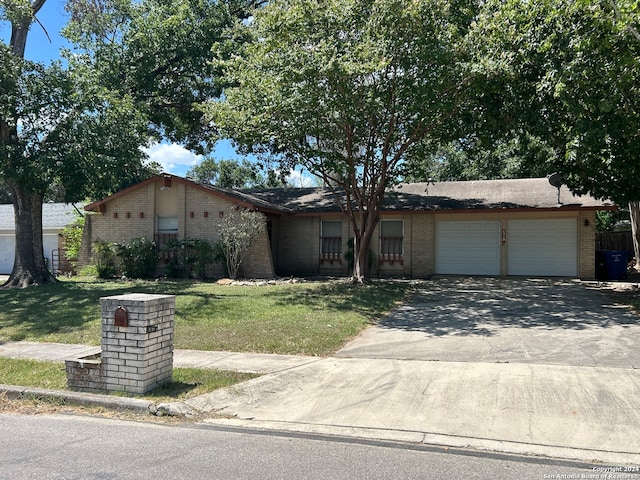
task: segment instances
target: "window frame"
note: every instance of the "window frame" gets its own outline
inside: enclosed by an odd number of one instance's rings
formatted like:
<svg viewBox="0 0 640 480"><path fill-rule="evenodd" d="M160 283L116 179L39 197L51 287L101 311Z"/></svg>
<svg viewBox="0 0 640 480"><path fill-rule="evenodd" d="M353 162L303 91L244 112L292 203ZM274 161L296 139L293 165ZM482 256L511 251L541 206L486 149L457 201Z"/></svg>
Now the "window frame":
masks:
<svg viewBox="0 0 640 480"><path fill-rule="evenodd" d="M400 219L385 219L380 220L379 231L379 264L388 263L392 265L397 262L403 265L404 245L404 220ZM385 231L384 225L391 223L400 223L400 235L388 235Z"/></svg>
<svg viewBox="0 0 640 480"><path fill-rule="evenodd" d="M342 220L321 220L320 229L320 263L329 262L333 264L334 260L342 264L342 249L343 251L342 232L343 224ZM331 235L325 235L326 231L326 227L325 224L338 224L337 232L339 236ZM329 232L330 234L336 232Z"/></svg>

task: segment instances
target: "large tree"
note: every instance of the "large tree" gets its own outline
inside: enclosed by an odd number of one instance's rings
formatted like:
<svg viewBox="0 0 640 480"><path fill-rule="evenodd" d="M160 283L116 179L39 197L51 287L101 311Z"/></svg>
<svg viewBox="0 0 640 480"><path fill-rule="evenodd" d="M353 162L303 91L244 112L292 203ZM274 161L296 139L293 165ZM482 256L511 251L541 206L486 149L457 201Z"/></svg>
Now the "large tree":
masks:
<svg viewBox="0 0 640 480"><path fill-rule="evenodd" d="M79 201L88 193L104 193L104 179L112 179L116 170L126 171L129 166L136 172L140 170L142 155L138 147L145 141L146 127L132 108L130 98L113 95L97 86L90 70L77 71L71 67L63 68L59 62L47 66L25 60L24 55L28 31L45 0L33 1L9 0L1 5L2 20L11 23L12 31L9 45L0 42L0 175L8 188L14 208L16 235L14 268L5 286L24 286L55 281L45 266L42 242L42 202L53 185L64 185L66 201Z"/></svg>
<svg viewBox="0 0 640 480"><path fill-rule="evenodd" d="M72 19L66 33L78 49L68 56L66 66L56 62L49 67L24 60L24 53L28 32L45 0L6 0L0 4L0 19L13 26L9 45L0 44L0 173L9 188L16 216L16 253L13 271L5 286L18 286L55 281L46 268L42 248L42 201L53 186L64 185L65 200L72 201L103 196L146 174L141 147L153 139L166 138L203 151L211 134L209 123L203 121L198 104L217 96L220 91L216 71L210 64L210 45L219 40L224 29L261 2L246 0L209 1L117 0L70 0L67 5Z"/></svg>
<svg viewBox="0 0 640 480"><path fill-rule="evenodd" d="M554 172L555 151L539 138L524 134L518 135L512 132L510 137L508 133L492 142L488 139L482 139L472 136L460 138L443 145L434 145L430 151L426 151L421 155L410 158L405 164L402 180L408 182L445 181L458 181L542 177Z"/></svg>
<svg viewBox="0 0 640 480"><path fill-rule="evenodd" d="M276 187L285 185L273 170L268 171L266 176L262 174L261 170L259 165L246 159L237 160L235 159L223 159L219 160L209 157L204 159L187 172L186 177L201 183L206 183L224 188L233 189L260 187Z"/></svg>
<svg viewBox="0 0 640 480"><path fill-rule="evenodd" d="M297 164L320 178L331 189L353 228L355 255L353 281L360 283L368 279L368 250L378 220L385 192L397 180L402 162L428 140L446 141L456 138L472 77L465 67L464 37L475 13L469 1L417 0L272 0L248 22L238 27L234 34L254 38L239 55L224 64L231 87L225 90L224 102L210 103L210 119L245 152L277 160L285 172ZM226 44L221 42L217 49L224 51Z"/></svg>
<svg viewBox="0 0 640 480"><path fill-rule="evenodd" d="M640 169L640 8L636 0L538 0L534 2L491 0L476 25L475 38L481 67L487 75L487 118L494 119L492 129L521 128L546 140L556 151L554 167L563 174L567 184L576 191L629 204L634 228L636 257L640 260L638 247L640 218L640 190L637 186Z"/></svg>

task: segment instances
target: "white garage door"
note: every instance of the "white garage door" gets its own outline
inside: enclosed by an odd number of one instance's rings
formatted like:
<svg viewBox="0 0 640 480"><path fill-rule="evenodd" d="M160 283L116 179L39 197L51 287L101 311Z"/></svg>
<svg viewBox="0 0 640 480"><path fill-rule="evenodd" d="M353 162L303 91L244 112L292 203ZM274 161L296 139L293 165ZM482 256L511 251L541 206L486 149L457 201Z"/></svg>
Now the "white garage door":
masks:
<svg viewBox="0 0 640 480"><path fill-rule="evenodd" d="M513 220L508 222L508 231L507 238L508 250L507 271L508 275L559 276L566 276L573 277L577 276L577 221L573 219L548 219L544 220Z"/></svg>
<svg viewBox="0 0 640 480"><path fill-rule="evenodd" d="M436 274L500 275L500 221L460 221L446 222L436 223Z"/></svg>
<svg viewBox="0 0 640 480"><path fill-rule="evenodd" d="M13 235L0 235L0 274L10 274L13 268L14 259L15 255L15 239Z"/></svg>

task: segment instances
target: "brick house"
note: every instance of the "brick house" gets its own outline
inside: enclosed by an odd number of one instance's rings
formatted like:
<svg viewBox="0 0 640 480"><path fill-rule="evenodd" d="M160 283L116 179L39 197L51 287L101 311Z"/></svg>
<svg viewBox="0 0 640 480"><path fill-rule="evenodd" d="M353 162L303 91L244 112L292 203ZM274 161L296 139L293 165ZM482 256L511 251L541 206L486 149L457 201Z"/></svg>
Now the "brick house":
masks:
<svg viewBox="0 0 640 480"><path fill-rule="evenodd" d="M566 187L555 188L544 178L528 179L402 184L389 191L371 246L372 275L419 278L440 274L505 276L556 276L590 279L595 277L595 211L616 208L612 203L572 194ZM328 188L297 188L226 190L164 173L85 207L88 212L85 228L84 262L90 260L90 243L98 239L121 242L144 236L161 243L167 238L200 238L216 242L218 220L233 208L243 207L262 211L268 220L268 229L255 241L243 267L244 276L255 278L295 275L348 275L350 267L348 257L351 229L348 218L340 210ZM223 275L222 266L216 265L209 274L214 277Z"/></svg>

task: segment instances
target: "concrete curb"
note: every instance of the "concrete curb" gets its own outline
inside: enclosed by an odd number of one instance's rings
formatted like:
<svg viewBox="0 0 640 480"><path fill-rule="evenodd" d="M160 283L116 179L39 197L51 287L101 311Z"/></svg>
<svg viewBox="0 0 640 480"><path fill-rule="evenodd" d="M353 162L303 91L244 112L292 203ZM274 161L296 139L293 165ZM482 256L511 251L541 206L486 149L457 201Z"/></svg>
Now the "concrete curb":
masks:
<svg viewBox="0 0 640 480"><path fill-rule="evenodd" d="M182 402L162 403L157 403L144 399L128 397L120 397L109 395L61 390L57 390L0 384L0 393L5 393L9 399L21 399L33 397L63 402L70 405L93 407L102 407L107 409L126 410L138 413L162 416L192 417L198 414L198 411Z"/></svg>
<svg viewBox="0 0 640 480"><path fill-rule="evenodd" d="M529 443L432 433L427 432L374 428L352 427L306 423L248 420L234 418L212 417L202 422L208 425L233 428L243 428L278 433L291 433L328 436L362 440L424 445L446 449L452 448L519 456L535 457L576 462L594 466L613 465L640 465L640 454L625 452L618 452Z"/></svg>
<svg viewBox="0 0 640 480"><path fill-rule="evenodd" d="M90 393L46 389L0 384L0 392L5 392L10 399L17 399L33 397L46 399L63 401L68 404L83 406L99 406L111 409L128 410L140 413L153 413L156 406L154 402L142 399L126 397L119 397Z"/></svg>

